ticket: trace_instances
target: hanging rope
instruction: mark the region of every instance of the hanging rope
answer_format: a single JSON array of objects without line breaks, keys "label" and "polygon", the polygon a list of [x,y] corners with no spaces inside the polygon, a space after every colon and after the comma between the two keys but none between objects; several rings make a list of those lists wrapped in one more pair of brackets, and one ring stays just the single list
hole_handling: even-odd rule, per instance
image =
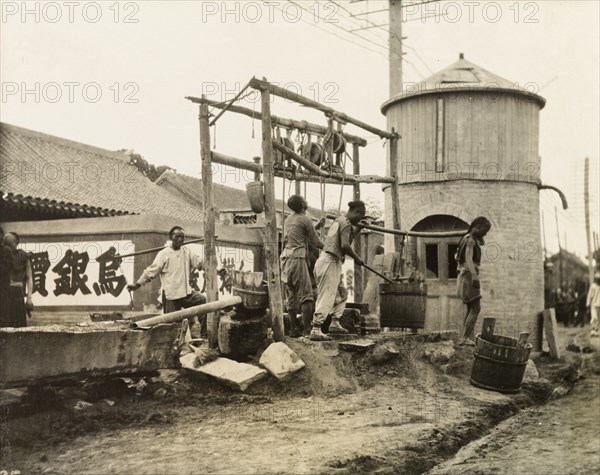
[{"label": "hanging rope", "polygon": [[281,226],[282,230],[281,232],[282,236],[282,240],[284,239],[285,233],[284,235],[285,227],[285,175],[285,171],[282,175],[282,205],[281,220],[282,224]]},{"label": "hanging rope", "polygon": [[256,138],[255,137],[255,124],[256,118],[255,120],[256,106],[256,101],[254,101],[253,104],[252,124],[252,139]]},{"label": "hanging rope", "polygon": [[[342,198],[343,196],[345,182],[346,174],[346,161],[348,154],[345,149],[345,146],[344,148],[344,155],[342,169],[342,181],[339,200],[338,207],[338,213],[336,214],[340,215],[341,211]],[[340,123],[339,131],[340,135],[343,133],[344,125]]]},{"label": "hanging rope", "polygon": [[[319,180],[321,199],[321,218],[325,218],[325,197],[326,185],[324,181],[324,179],[320,174],[319,176]],[[324,236],[324,227],[321,227],[320,232],[320,236],[322,240]]]},{"label": "hanging rope", "polygon": [[341,207],[343,194],[346,175],[346,156],[344,156],[343,167],[342,181],[339,200],[337,214],[340,215],[341,211]]}]

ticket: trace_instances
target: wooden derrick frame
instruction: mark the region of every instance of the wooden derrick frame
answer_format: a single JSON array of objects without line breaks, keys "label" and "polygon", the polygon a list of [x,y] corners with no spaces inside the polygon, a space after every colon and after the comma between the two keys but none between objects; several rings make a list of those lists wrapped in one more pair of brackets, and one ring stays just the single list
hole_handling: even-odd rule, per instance
[{"label": "wooden derrick frame", "polygon": [[[207,281],[207,298],[209,302],[218,298],[214,291],[217,283],[214,214],[211,171],[212,161],[255,172],[255,176],[263,175],[265,198],[265,214],[264,245],[266,261],[266,279],[268,283],[273,335],[276,342],[284,339],[282,286],[280,276],[278,249],[278,237],[276,216],[274,178],[279,177],[296,180],[296,191],[300,181],[313,181],[353,186],[353,199],[360,199],[360,183],[384,183],[392,185],[392,212],[394,229],[400,229],[400,216],[398,196],[397,155],[397,142],[400,137],[395,131],[387,132],[298,94],[262,80],[252,78],[244,89],[251,88],[261,92],[261,113],[233,104],[241,96],[241,92],[228,103],[220,103],[201,97],[186,97],[189,101],[200,104],[200,138],[202,165],[202,178],[204,190],[205,230],[205,253],[208,265],[205,273]],[[348,143],[353,144],[353,174],[327,172],[272,138],[271,130],[274,125],[322,136],[327,134],[330,128],[304,121],[282,118],[272,115],[270,109],[271,94],[323,112],[327,118],[341,124],[350,123],[364,130],[390,141],[390,176],[360,175],[359,148],[367,145],[366,139],[344,132],[340,132]],[[248,161],[211,151],[208,114],[208,105],[222,110],[212,124],[227,110],[261,120],[262,128],[262,163]],[[305,171],[274,168],[273,148],[303,167]],[[208,323],[209,341],[212,347],[217,346],[218,317],[212,315]],[[395,235],[395,252],[402,252],[404,235]],[[355,266],[356,283],[362,282],[362,268]],[[355,249],[360,252],[361,238],[355,241]]]}]

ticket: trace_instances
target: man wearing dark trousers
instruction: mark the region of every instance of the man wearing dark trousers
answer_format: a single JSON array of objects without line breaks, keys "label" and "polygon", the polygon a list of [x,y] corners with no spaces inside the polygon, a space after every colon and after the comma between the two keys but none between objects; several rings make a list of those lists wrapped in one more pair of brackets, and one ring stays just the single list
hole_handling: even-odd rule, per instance
[{"label": "man wearing dark trousers", "polygon": [[[136,283],[128,285],[128,290],[135,291],[159,275],[166,300],[165,313],[172,312],[206,303],[206,296],[191,288],[190,277],[192,270],[196,268],[201,270],[203,266],[202,260],[188,247],[183,245],[185,235],[182,226],[174,226],[168,233],[171,240],[171,245],[161,250],[157,255],[152,264],[145,269]],[[201,334],[206,334],[206,315],[200,317]]]}]

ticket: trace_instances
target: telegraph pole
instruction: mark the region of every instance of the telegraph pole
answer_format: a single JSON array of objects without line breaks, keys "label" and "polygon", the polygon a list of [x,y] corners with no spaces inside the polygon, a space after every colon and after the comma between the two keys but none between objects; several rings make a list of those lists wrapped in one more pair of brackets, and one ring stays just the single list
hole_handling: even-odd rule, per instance
[{"label": "telegraph pole", "polygon": [[593,281],[594,277],[594,269],[592,251],[592,246],[590,232],[590,223],[589,200],[589,159],[588,157],[585,158],[584,173],[584,193],[585,215],[586,238],[587,242],[588,265],[588,269],[590,285]]},{"label": "telegraph pole", "polygon": [[555,206],[555,216],[557,235],[558,244],[559,252],[559,271],[560,287],[562,291],[563,289],[563,265],[562,252],[560,238],[559,228],[558,223],[558,218],[557,209]]},{"label": "telegraph pole", "polygon": [[402,93],[402,0],[389,0],[389,94],[390,98]]}]

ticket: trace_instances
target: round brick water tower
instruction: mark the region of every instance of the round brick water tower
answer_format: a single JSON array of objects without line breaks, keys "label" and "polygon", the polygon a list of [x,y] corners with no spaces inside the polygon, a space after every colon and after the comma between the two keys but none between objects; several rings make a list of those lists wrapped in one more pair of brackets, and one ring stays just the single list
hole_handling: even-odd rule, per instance
[{"label": "round brick water tower", "polygon": [[[485,216],[493,223],[483,250],[481,273],[482,293],[482,311],[478,324],[486,316],[495,317],[500,331],[506,335],[532,330],[537,312],[543,309],[544,281],[539,209],[540,159],[538,154],[539,114],[546,100],[523,86],[500,77],[464,59],[461,53],[458,61],[420,83],[404,84],[403,92],[384,103],[381,110],[387,116],[388,130],[394,129],[401,137],[398,143],[399,200],[402,230],[445,231],[465,229],[476,216]],[[466,311],[456,295],[456,264],[453,257],[459,238],[409,238],[403,256],[408,263],[423,273],[428,285],[426,329],[458,329]],[[391,189],[387,185],[384,189],[386,204],[386,222],[391,223]],[[385,247],[392,248],[392,240],[388,235]]]}]

